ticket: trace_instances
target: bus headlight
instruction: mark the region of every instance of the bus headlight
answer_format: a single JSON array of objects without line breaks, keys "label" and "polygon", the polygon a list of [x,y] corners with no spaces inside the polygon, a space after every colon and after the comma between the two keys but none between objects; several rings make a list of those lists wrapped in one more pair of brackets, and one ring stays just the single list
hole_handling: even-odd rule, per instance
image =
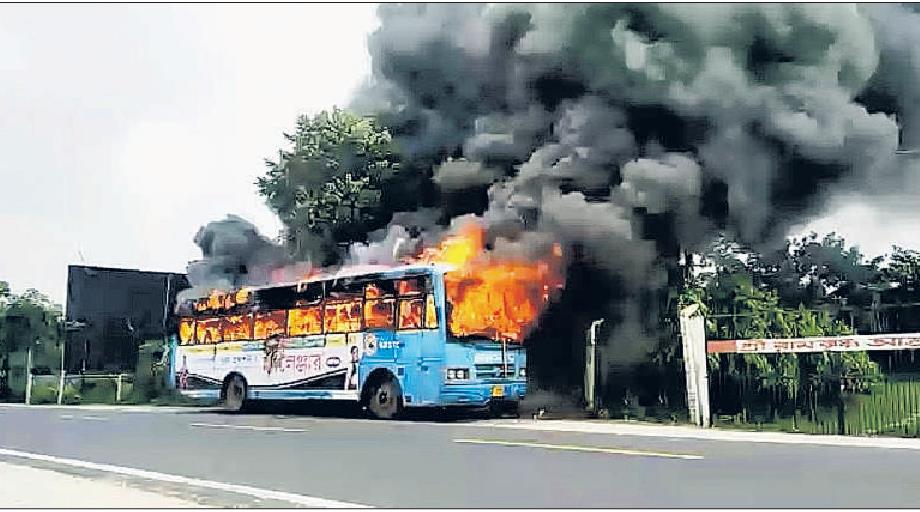
[{"label": "bus headlight", "polygon": [[470,377],[470,369],[447,369],[447,380],[468,380]]},{"label": "bus headlight", "polygon": [[526,368],[521,367],[519,371],[519,376],[522,377],[526,377]]}]

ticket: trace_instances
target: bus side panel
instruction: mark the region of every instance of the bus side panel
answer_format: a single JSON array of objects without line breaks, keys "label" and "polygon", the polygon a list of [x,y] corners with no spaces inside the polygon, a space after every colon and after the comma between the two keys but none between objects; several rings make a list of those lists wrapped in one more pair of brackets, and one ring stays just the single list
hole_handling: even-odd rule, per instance
[{"label": "bus side panel", "polygon": [[178,388],[188,395],[209,395],[203,390],[220,390],[224,377],[233,372],[241,374],[250,386],[250,398],[308,398],[357,399],[359,369],[364,333],[309,336],[301,338],[282,339],[268,347],[261,341],[226,342],[212,345],[187,345],[178,347],[176,377]]},{"label": "bus side panel", "polygon": [[431,354],[430,347],[437,344],[437,330],[418,329],[398,332],[397,336],[400,342],[400,354],[397,362],[399,367],[404,368],[405,373],[403,386],[404,402],[406,406],[429,406],[438,404],[442,362],[443,358],[438,356],[437,352]]},{"label": "bus side panel", "polygon": [[416,362],[418,405],[441,405],[441,389],[446,373],[446,339],[447,327],[446,318],[444,277],[443,273],[435,273],[432,277],[433,291],[435,310],[436,326],[426,325],[427,329],[421,333],[417,358]]},{"label": "bus side panel", "polygon": [[400,379],[400,384],[404,386],[402,379],[404,371],[397,368],[397,361],[399,348],[397,339],[394,330],[372,330],[366,333],[363,340],[363,350],[359,365],[359,388],[363,390],[369,377],[375,370],[383,369]]}]

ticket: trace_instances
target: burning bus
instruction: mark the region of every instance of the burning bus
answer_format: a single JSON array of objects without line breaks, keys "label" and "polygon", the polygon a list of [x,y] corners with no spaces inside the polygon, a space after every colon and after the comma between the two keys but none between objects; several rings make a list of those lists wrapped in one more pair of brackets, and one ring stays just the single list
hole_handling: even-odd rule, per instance
[{"label": "burning bus", "polygon": [[315,273],[296,281],[215,293],[179,305],[179,339],[171,358],[179,391],[188,396],[221,400],[226,408],[237,412],[251,399],[331,399],[359,401],[376,418],[393,418],[405,407],[487,406],[515,410],[526,392],[526,354],[523,341],[553,292],[562,286],[559,246],[546,259],[535,261],[509,260],[499,261],[485,256],[482,227],[471,225],[402,266],[348,268],[334,273]]}]

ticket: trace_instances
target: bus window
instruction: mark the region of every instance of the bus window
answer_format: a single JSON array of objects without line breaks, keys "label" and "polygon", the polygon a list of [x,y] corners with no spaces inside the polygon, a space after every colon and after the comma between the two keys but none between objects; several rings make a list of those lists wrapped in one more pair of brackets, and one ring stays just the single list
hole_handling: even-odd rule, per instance
[{"label": "bus window", "polygon": [[252,335],[251,331],[252,323],[252,315],[249,314],[245,315],[229,315],[221,318],[222,328],[223,341],[231,341],[252,340]]},{"label": "bus window", "polygon": [[346,333],[357,332],[361,330],[361,301],[355,301],[336,303],[325,303],[325,311],[324,324],[326,333]]},{"label": "bus window", "polygon": [[196,312],[202,313],[209,310],[209,300],[206,296],[205,298],[201,298],[196,301],[194,307]]},{"label": "bus window", "polygon": [[295,302],[296,305],[301,306],[319,304],[323,299],[324,292],[322,282],[300,282],[297,286],[297,298]]},{"label": "bus window", "polygon": [[207,299],[208,309],[212,311],[216,311],[222,308],[224,304],[224,295],[217,292],[213,292]]},{"label": "bus window", "polygon": [[395,297],[396,293],[396,285],[395,281],[389,280],[383,280],[379,281],[376,281],[366,284],[365,289],[365,299],[376,299],[386,297]]},{"label": "bus window", "polygon": [[274,311],[262,312],[255,314],[254,325],[254,334],[253,339],[260,340],[264,340],[275,335],[284,335],[285,331],[285,325],[287,317],[287,313],[281,309]]},{"label": "bus window", "polygon": [[197,344],[212,344],[221,342],[220,323],[220,318],[216,317],[210,318],[201,318],[196,321],[196,340]]},{"label": "bus window", "polygon": [[373,299],[365,301],[364,311],[366,328],[373,328],[394,329],[394,321],[395,299]]},{"label": "bus window", "polygon": [[364,284],[350,280],[342,279],[338,280],[332,281],[327,284],[327,299],[339,302],[363,298],[364,290]]},{"label": "bus window", "polygon": [[398,329],[417,329],[422,327],[423,311],[423,299],[403,299],[399,301],[398,324]]},{"label": "bus window", "polygon": [[411,277],[413,278],[408,278],[397,281],[398,294],[401,296],[412,296],[421,295],[426,289],[426,279],[423,277]]},{"label": "bus window", "polygon": [[193,343],[195,331],[195,320],[192,318],[184,318],[180,320],[179,336],[181,344],[185,345]]},{"label": "bus window", "polygon": [[239,305],[247,304],[249,301],[249,297],[250,293],[248,289],[242,288],[236,292],[234,298],[234,304]]},{"label": "bus window", "polygon": [[425,309],[425,328],[438,328],[438,322],[437,313],[435,305],[434,294],[428,294],[426,298]]},{"label": "bus window", "polygon": [[271,288],[261,289],[255,292],[254,296],[250,302],[257,305],[264,310],[285,310],[293,307],[298,298],[298,286],[281,286]]},{"label": "bus window", "polygon": [[322,315],[322,306],[317,306],[295,309],[291,309],[288,313],[288,328],[290,336],[300,336],[322,334],[323,330]]}]

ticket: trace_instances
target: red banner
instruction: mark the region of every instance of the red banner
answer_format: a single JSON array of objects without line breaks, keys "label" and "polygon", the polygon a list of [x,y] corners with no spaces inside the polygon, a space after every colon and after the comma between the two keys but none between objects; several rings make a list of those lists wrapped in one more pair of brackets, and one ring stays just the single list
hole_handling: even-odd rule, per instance
[{"label": "red banner", "polygon": [[920,349],[920,333],[902,334],[856,335],[848,336],[769,339],[727,340],[707,340],[707,353],[792,353],[890,350]]}]

